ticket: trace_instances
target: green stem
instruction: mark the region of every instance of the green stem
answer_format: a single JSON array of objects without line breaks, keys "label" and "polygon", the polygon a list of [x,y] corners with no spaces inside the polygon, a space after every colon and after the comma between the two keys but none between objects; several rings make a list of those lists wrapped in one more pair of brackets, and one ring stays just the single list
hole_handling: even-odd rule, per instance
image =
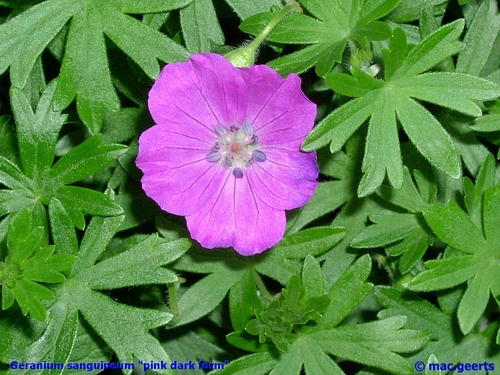
[{"label": "green stem", "polygon": [[179,310],[177,301],[176,290],[176,283],[167,283],[168,293],[169,293],[170,307],[172,313],[176,318],[179,314]]},{"label": "green stem", "polygon": [[260,276],[256,273],[254,273],[255,275],[255,282],[259,290],[265,299],[270,300],[274,299],[273,298],[273,297],[269,292],[265,286]]},{"label": "green stem", "polygon": [[272,31],[286,15],[297,8],[298,4],[293,3],[286,6],[271,19],[271,20],[264,28],[248,46],[256,50],[259,46],[268,36]]}]

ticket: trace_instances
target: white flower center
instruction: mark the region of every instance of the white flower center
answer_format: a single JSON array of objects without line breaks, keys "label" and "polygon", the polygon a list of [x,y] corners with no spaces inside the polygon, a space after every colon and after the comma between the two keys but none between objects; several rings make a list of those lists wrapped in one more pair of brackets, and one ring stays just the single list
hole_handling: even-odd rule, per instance
[{"label": "white flower center", "polygon": [[216,140],[211,150],[206,157],[207,161],[212,162],[219,162],[227,169],[231,169],[235,178],[242,178],[245,170],[247,166],[252,165],[255,161],[260,162],[264,162],[267,157],[260,149],[258,136],[254,134],[254,130],[252,125],[248,120],[244,120],[243,126],[232,125],[227,128],[219,124],[214,127],[214,131],[216,135]]}]

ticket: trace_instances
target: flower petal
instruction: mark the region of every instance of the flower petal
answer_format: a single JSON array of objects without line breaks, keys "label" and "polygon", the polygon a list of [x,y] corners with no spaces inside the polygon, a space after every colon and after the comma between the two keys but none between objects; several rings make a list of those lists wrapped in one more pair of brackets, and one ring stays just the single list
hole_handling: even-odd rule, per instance
[{"label": "flower petal", "polygon": [[304,205],[312,196],[315,189],[318,185],[317,179],[319,172],[316,162],[316,155],[313,153],[306,153],[298,151],[276,150],[270,148],[265,151],[267,159],[264,163],[255,163],[252,168],[247,170],[247,174],[255,194],[264,202],[275,209],[282,210],[290,210]]},{"label": "flower petal", "polygon": [[293,150],[298,150],[302,142],[314,125],[316,114],[316,105],[306,98],[301,89],[301,80],[296,74],[290,74],[285,80],[276,72],[265,65],[258,65],[242,70],[242,75],[247,84],[249,100],[247,111],[247,118],[253,125],[255,132],[258,136],[261,144],[272,145]]},{"label": "flower petal", "polygon": [[143,133],[139,140],[139,151],[136,164],[143,172],[142,185],[147,195],[158,203],[163,210],[180,215],[188,215],[198,210],[216,195],[220,189],[223,181],[224,171],[219,163],[211,163],[206,160],[206,156],[210,149],[206,142],[198,139],[189,138],[185,135],[171,132],[167,126],[154,126]]},{"label": "flower petal", "polygon": [[[195,122],[199,123],[205,132],[212,132],[217,124],[229,125],[243,122],[247,104],[246,85],[238,70],[233,67],[230,62],[220,55],[204,53],[192,56],[188,62],[171,64],[164,67],[159,77],[153,86],[149,94],[148,105],[152,116],[156,123],[162,125],[168,125],[172,122],[179,123],[190,123]],[[197,132],[202,130],[196,128]]]},{"label": "flower petal", "polygon": [[247,178],[236,179],[233,175],[228,175],[220,193],[212,203],[203,207],[200,211],[186,217],[188,228],[193,238],[206,248],[232,247],[239,253],[246,256],[258,254],[278,243],[284,235],[286,220],[284,211],[273,209],[259,199],[253,191]]}]

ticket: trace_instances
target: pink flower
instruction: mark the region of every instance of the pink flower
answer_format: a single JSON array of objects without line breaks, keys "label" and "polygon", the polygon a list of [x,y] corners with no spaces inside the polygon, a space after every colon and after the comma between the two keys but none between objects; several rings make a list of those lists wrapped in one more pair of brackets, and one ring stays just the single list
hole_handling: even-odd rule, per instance
[{"label": "pink flower", "polygon": [[140,136],[137,165],[143,172],[142,185],[146,194],[158,203],[162,209],[173,214],[186,216],[187,226],[192,236],[205,248],[232,247],[242,255],[255,255],[277,244],[284,235],[286,220],[284,211],[302,206],[312,197],[318,175],[315,153],[300,152],[300,145],[313,126],[317,107],[304,96],[300,88],[300,79],[295,73],[284,79],[265,64],[237,69],[221,55],[204,53],[191,56],[191,61],[166,65],[149,93],[149,109],[156,124]]}]

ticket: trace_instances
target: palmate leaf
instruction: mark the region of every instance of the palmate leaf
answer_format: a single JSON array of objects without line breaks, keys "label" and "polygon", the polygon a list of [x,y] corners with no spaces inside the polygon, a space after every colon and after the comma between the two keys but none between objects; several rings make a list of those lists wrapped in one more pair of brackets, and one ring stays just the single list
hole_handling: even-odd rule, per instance
[{"label": "palmate leaf", "polygon": [[[20,157],[23,170],[0,155],[0,183],[12,190],[0,190],[0,211],[2,215],[15,213],[25,207],[43,210],[42,205],[49,206],[56,200],[63,205],[66,215],[77,228],[82,229],[86,226],[83,213],[98,215],[119,215],[122,211],[120,206],[101,192],[80,187],[66,185],[79,181],[100,170],[125,152],[127,147],[117,144],[102,144],[102,135],[97,135],[77,146],[64,155],[53,165],[58,134],[66,118],[58,111],[53,110],[53,98],[59,81],[53,80],[40,97],[34,113],[28,99],[21,89],[14,86],[10,90],[13,110],[16,121]],[[35,215],[35,219],[45,217],[45,214]],[[8,224],[10,215],[3,219]],[[43,220],[36,225],[44,226]],[[49,208],[49,214],[54,211]]]},{"label": "palmate leaf", "polygon": [[[470,363],[497,362],[498,354],[498,349],[491,346],[498,328],[498,322],[492,322],[483,332],[471,332],[466,335],[462,334],[452,313],[447,314],[429,302],[410,291],[404,291],[391,287],[380,286],[375,288],[375,294],[379,303],[386,309],[378,312],[378,318],[383,319],[403,315],[407,316],[406,328],[428,332],[431,336],[431,340],[422,350],[410,355],[408,359],[412,362],[421,361],[426,362],[431,355],[435,356],[440,363]],[[486,374],[486,371],[477,373]]]},{"label": "palmate leaf", "polygon": [[[54,164],[55,152],[57,137],[66,117],[59,112],[53,110],[53,99],[58,83],[55,79],[47,87],[40,97],[34,113],[28,99],[21,89],[14,86],[10,90],[13,110],[16,122],[19,152],[22,169],[4,157],[0,156],[0,181],[7,189],[0,189],[0,214],[8,216],[2,219],[6,226],[14,215],[25,207],[43,211],[49,206],[49,214],[56,212],[64,216],[61,220],[74,225],[81,230],[85,227],[84,213],[107,216],[118,215],[123,211],[120,206],[101,192],[87,188],[66,185],[79,181],[100,170],[125,152],[127,147],[117,144],[102,144],[102,135],[97,135],[70,150]],[[45,211],[40,215],[34,215],[34,220],[38,220],[37,226],[44,226]],[[62,208],[50,209],[55,205],[62,205]],[[6,234],[0,232],[0,239]],[[73,253],[77,250],[72,245]]]},{"label": "palmate leaf", "polygon": [[386,175],[391,185],[397,189],[401,187],[403,180],[403,165],[401,160],[396,117],[411,141],[425,158],[433,165],[453,178],[458,178],[461,173],[460,160],[452,140],[435,117],[413,98],[426,101],[472,116],[481,116],[481,110],[473,100],[488,100],[500,96],[500,87],[490,81],[468,75],[456,73],[423,73],[447,57],[459,51],[462,45],[456,41],[465,26],[463,20],[458,20],[442,27],[428,36],[407,53],[406,34],[399,28],[394,30],[394,35],[390,42],[390,50],[383,50],[386,62],[385,83],[369,76],[361,70],[352,69],[352,76],[341,73],[333,73],[327,76],[326,80],[330,87],[338,93],[356,98],[335,110],[318,124],[306,139],[303,145],[304,150],[311,151],[331,142],[330,147],[331,152],[337,152],[351,135],[370,117],[363,164],[364,175],[358,187],[358,196],[365,196],[375,191],[382,183]]},{"label": "palmate leaf", "polygon": [[[439,205],[433,205],[424,212],[424,216],[430,227],[440,239],[455,249],[459,250],[464,254],[437,260],[430,260],[425,263],[427,270],[417,275],[409,285],[412,290],[419,291],[442,290],[467,282],[468,286],[459,304],[457,314],[461,331],[466,334],[472,330],[484,312],[489,299],[490,293],[498,300],[500,289],[500,266],[498,262],[500,255],[500,238],[498,230],[500,223],[500,190],[498,184],[495,188],[484,186],[486,181],[493,182],[487,177],[488,160],[477,179],[477,190],[468,187],[467,207],[476,219],[473,221],[454,201],[450,201],[447,207]],[[482,217],[482,225],[474,224],[480,221],[476,218],[479,212]],[[482,211],[477,209],[478,203],[482,205]],[[480,199],[473,196],[482,196],[482,203]]]},{"label": "palmate leaf", "polygon": [[[190,246],[190,242],[186,239],[170,241],[152,235],[116,256],[95,263],[119,228],[123,219],[123,215],[107,218],[93,217],[83,237],[76,262],[71,269],[68,279],[55,292],[55,299],[48,313],[47,325],[41,338],[28,345],[24,342],[4,348],[5,343],[0,340],[0,360],[7,363],[13,360],[28,362],[66,362],[72,353],[73,343],[76,339],[79,313],[116,354],[120,362],[133,362],[135,358],[149,362],[170,361],[169,357],[158,341],[148,331],[171,321],[172,313],[128,306],[117,302],[98,291],[141,285],[176,282],[178,278],[171,270],[161,267],[181,257]],[[9,370],[7,374],[28,374],[30,370]],[[10,330],[17,331],[21,326],[11,326]],[[55,247],[60,246],[58,240]]]},{"label": "palmate leaf", "polygon": [[44,299],[54,299],[53,291],[38,283],[60,283],[66,281],[62,271],[69,269],[76,260],[75,256],[68,254],[54,254],[54,246],[44,246],[44,228],[33,225],[33,219],[31,211],[25,207],[9,226],[8,239],[8,255],[4,262],[0,262],[0,281],[2,285],[2,310],[10,308],[16,299],[24,316],[29,312],[34,318],[40,321],[44,321],[46,316],[46,309],[40,300]]},{"label": "palmate leaf", "polygon": [[[328,0],[306,0],[299,2],[316,18],[295,13],[291,14],[278,25],[269,36],[268,40],[273,42],[293,44],[310,44],[303,49],[270,62],[269,65],[283,75],[293,72],[300,73],[315,65],[317,74],[323,76],[331,70],[336,62],[340,62],[348,40],[355,40],[364,46],[367,40],[383,40],[390,37],[391,31],[387,25],[377,20],[384,16],[397,6],[400,0],[377,0],[368,2],[345,0],[336,0],[332,3]],[[269,12],[251,17],[243,22],[240,27],[243,31],[253,34],[258,34],[267,23],[273,15]]]},{"label": "palmate leaf", "polygon": [[[405,316],[396,316],[386,319],[367,323],[348,325],[339,325],[349,314],[372,290],[373,286],[366,281],[370,273],[371,263],[369,256],[365,255],[352,264],[341,276],[325,296],[324,276],[318,261],[311,257],[306,258],[303,267],[301,281],[296,275],[282,293],[290,311],[300,311],[300,305],[305,301],[304,297],[323,298],[328,297],[331,301],[327,308],[318,306],[318,311],[323,313],[314,315],[316,324],[307,326],[306,321],[296,326],[294,330],[286,336],[279,348],[283,351],[279,356],[269,356],[270,348],[265,352],[245,356],[229,364],[224,370],[213,372],[214,375],[239,374],[283,374],[300,375],[303,367],[306,374],[314,375],[345,374],[330,355],[368,365],[372,365],[389,373],[398,374],[413,374],[412,364],[396,353],[409,353],[420,349],[429,340],[430,335],[420,330],[401,329],[407,320]],[[262,317],[267,310],[261,306],[267,303],[269,308],[276,308],[276,299],[251,302],[255,296],[245,303],[245,294],[235,292],[231,297],[236,299],[232,306],[244,305],[246,310],[253,310]],[[240,334],[236,343],[243,349],[252,350],[251,344],[241,345],[246,336]],[[272,331],[276,327],[267,326],[266,337],[272,337],[277,333]],[[281,314],[282,320],[297,318],[296,314]],[[260,326],[247,324],[246,329],[249,333]],[[235,343],[233,333],[227,337],[229,342]],[[247,286],[254,281],[250,277],[244,282]],[[231,311],[231,316],[240,312],[240,308]],[[255,346],[255,351],[260,351],[263,347]],[[256,295],[255,285],[252,290]],[[238,326],[242,326],[238,319]]]},{"label": "palmate leaf", "polygon": [[172,322],[173,327],[181,326],[196,320],[207,314],[220,304],[233,285],[238,285],[242,279],[248,277],[248,269],[252,269],[261,274],[276,280],[285,286],[292,276],[300,272],[300,264],[295,260],[304,258],[308,255],[318,255],[328,250],[340,241],[347,231],[343,228],[323,227],[316,227],[285,236],[283,240],[268,253],[250,258],[243,258],[231,251],[212,251],[208,253],[204,249],[195,247],[175,264],[175,270],[210,274],[191,286],[179,299],[179,317]]},{"label": "palmate leaf", "polygon": [[166,36],[129,16],[124,13],[152,13],[163,12],[187,5],[190,0],[176,0],[170,1],[148,0],[139,2],[128,0],[119,0],[92,2],[85,0],[48,0],[32,7],[4,24],[0,25],[0,33],[3,37],[0,43],[0,54],[5,57],[0,63],[0,74],[11,67],[10,73],[12,85],[24,88],[36,60],[59,31],[71,20],[60,76],[60,84],[55,95],[56,108],[61,110],[67,107],[76,96],[78,114],[94,135],[98,132],[102,124],[104,108],[115,109],[119,108],[119,100],[112,83],[107,59],[104,35],[108,37],[141,67],[148,76],[154,79],[159,73],[159,65],[157,59],[168,62],[186,59],[188,55],[187,51]]},{"label": "palmate leaf", "polygon": [[369,216],[374,225],[368,226],[352,240],[351,246],[358,248],[368,248],[385,247],[386,253],[390,256],[401,256],[398,267],[402,274],[408,272],[424,255],[428,247],[434,241],[434,236],[425,224],[422,213],[436,199],[436,184],[432,181],[428,181],[418,169],[413,172],[417,185],[416,187],[409,169],[405,167],[402,187],[398,190],[383,184],[378,191],[379,195],[387,201],[409,211],[404,213],[398,212],[376,214]]}]

